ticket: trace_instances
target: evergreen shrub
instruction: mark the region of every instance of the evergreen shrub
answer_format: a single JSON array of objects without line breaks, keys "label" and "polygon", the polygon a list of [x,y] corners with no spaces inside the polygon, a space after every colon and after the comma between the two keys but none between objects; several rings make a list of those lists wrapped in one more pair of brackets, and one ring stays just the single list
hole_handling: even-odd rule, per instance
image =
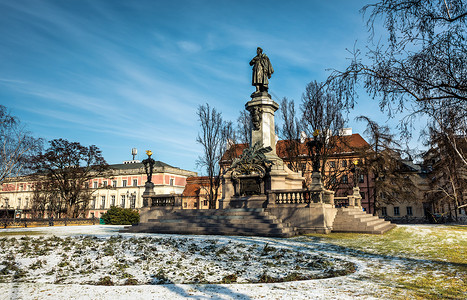
[{"label": "evergreen shrub", "polygon": [[139,223],[140,218],[139,213],[135,210],[113,206],[104,214],[100,217],[103,219],[105,224],[110,225],[131,225]]}]

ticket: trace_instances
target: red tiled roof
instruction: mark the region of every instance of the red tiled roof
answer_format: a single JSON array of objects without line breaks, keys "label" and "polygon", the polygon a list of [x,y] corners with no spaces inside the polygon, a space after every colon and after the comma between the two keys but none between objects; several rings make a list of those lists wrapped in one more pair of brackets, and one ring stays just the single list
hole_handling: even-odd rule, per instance
[{"label": "red tiled roof", "polygon": [[[337,154],[349,153],[353,152],[358,149],[364,149],[369,147],[369,145],[358,133],[347,136],[340,137],[337,141],[336,146],[331,151],[332,153]],[[245,148],[247,147],[247,144],[236,144],[231,147],[223,156],[222,160],[229,160],[236,157],[240,156]],[[287,146],[291,142],[288,140],[279,140],[276,145],[276,152],[279,157],[283,158],[287,158]],[[308,149],[305,142],[299,145],[299,155],[308,155]],[[335,139],[338,137],[331,137],[331,139]]]},{"label": "red tiled roof", "polygon": [[188,177],[186,180],[186,185],[182,195],[183,196],[197,197],[200,193],[201,187],[204,186],[209,186],[209,177],[205,176],[200,176],[198,177]]}]

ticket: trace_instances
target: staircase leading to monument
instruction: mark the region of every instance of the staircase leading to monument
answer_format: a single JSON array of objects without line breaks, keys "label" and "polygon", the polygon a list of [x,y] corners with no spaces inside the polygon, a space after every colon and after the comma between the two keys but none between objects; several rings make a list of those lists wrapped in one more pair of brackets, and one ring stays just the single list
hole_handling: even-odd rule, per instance
[{"label": "staircase leading to monument", "polygon": [[378,234],[382,234],[390,230],[396,226],[396,225],[372,215],[365,212],[361,208],[352,208],[339,208],[335,217],[333,225],[333,232],[348,232],[363,233]]},{"label": "staircase leading to monument", "polygon": [[295,229],[274,216],[270,215],[262,209],[241,208],[239,209],[209,210],[180,210],[149,220],[136,226],[125,227],[121,232],[138,232],[155,233],[178,234],[215,235],[261,236],[280,237],[290,237],[298,234]]}]

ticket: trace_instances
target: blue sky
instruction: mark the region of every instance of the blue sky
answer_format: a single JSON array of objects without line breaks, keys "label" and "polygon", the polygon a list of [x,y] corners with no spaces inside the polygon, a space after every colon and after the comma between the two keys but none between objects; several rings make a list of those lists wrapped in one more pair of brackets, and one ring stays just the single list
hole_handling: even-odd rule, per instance
[{"label": "blue sky", "polygon": [[[328,68],[343,69],[348,61],[346,48],[353,48],[355,41],[363,49],[369,36],[359,9],[369,1],[346,0],[324,1],[263,1],[183,0],[162,1],[118,0],[0,0],[0,103],[6,106],[37,136],[47,139],[63,138],[86,145],[97,144],[109,164],[131,159],[130,151],[133,146],[139,149],[139,159],[144,159],[144,150],[152,149],[156,159],[181,168],[198,171],[194,162],[202,150],[195,141],[199,128],[196,113],[197,106],[207,102],[223,113],[224,119],[235,121],[254,89],[251,85],[251,67],[247,64],[256,53],[256,47],[261,46],[270,59],[275,71],[270,83],[270,93],[278,103],[284,96],[299,102],[307,83],[313,80],[323,81],[329,74]],[[387,118],[379,112],[378,103],[362,93],[355,111],[351,113],[349,125],[356,132],[363,133],[364,125],[353,121],[354,116],[364,114],[386,123]],[[395,124],[398,120],[388,120],[389,124]]]}]

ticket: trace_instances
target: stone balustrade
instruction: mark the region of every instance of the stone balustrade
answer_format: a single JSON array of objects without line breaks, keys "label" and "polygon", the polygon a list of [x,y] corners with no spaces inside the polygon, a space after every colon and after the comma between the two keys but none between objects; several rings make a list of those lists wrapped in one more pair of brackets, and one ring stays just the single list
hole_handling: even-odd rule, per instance
[{"label": "stone balustrade", "polygon": [[274,205],[275,204],[281,205],[282,204],[298,204],[321,203],[326,203],[333,204],[333,193],[328,193],[321,191],[313,191],[306,189],[302,189],[300,190],[278,190],[268,191],[268,195],[269,203]]},{"label": "stone balustrade", "polygon": [[296,190],[278,190],[268,191],[269,205],[297,204],[322,203],[335,205],[335,207],[361,207],[361,197],[359,187],[353,189],[353,194],[343,197],[334,197],[334,192],[326,190],[314,191],[306,189]]},{"label": "stone balustrade", "polygon": [[356,188],[353,188],[353,194],[343,197],[334,197],[334,202],[336,207],[360,207],[361,205],[361,199],[360,190],[358,187],[354,187]]},{"label": "stone balustrade", "polygon": [[336,197],[334,198],[335,206],[338,207],[348,207],[349,205],[349,199],[346,195],[346,197]]},{"label": "stone balustrade", "polygon": [[157,207],[180,207],[181,209],[181,196],[177,195],[158,195],[154,196],[143,196],[143,207],[150,207],[148,208]]}]

